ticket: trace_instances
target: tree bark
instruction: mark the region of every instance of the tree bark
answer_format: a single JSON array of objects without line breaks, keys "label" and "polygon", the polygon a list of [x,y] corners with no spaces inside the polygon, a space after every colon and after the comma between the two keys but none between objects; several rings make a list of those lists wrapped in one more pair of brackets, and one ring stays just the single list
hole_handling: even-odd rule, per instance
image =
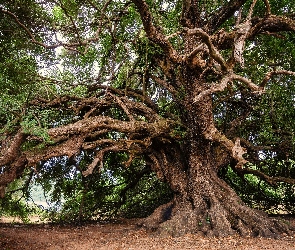
[{"label": "tree bark", "polygon": [[[187,111],[186,125],[188,128],[187,149],[182,151],[184,158],[188,159],[187,167],[174,165],[174,171],[171,171],[172,168],[164,170],[165,179],[170,185],[175,192],[175,196],[172,202],[163,205],[155,210],[153,214],[143,220],[141,224],[147,228],[157,230],[160,234],[165,235],[179,236],[188,233],[197,233],[207,236],[216,236],[221,237],[236,234],[244,236],[279,237],[281,233],[288,233],[288,227],[280,222],[270,218],[266,213],[248,207],[227,183],[218,177],[217,173],[221,162],[225,165],[230,163],[231,158],[225,152],[217,156],[214,152],[216,145],[206,138],[206,131],[213,125],[213,120],[211,100],[209,97],[202,101],[196,104],[191,101],[196,93],[192,93],[187,99]],[[165,168],[168,164],[163,164],[161,168]],[[165,173],[169,173],[169,177]]]},{"label": "tree bark", "polygon": [[[192,143],[189,155],[189,168],[186,173],[187,178],[180,179],[178,175],[171,176],[168,181],[175,192],[175,196],[172,202],[163,205],[156,209],[152,215],[142,221],[142,225],[149,229],[157,230],[161,235],[170,235],[176,237],[188,233],[197,233],[207,236],[215,236],[222,237],[235,234],[239,234],[243,236],[279,237],[281,233],[288,233],[288,227],[280,222],[270,218],[264,212],[249,208],[232,189],[229,185],[217,176],[217,170],[214,165],[215,160],[211,158],[210,149],[210,143],[201,145],[200,143]],[[175,189],[177,183],[185,189]]]}]

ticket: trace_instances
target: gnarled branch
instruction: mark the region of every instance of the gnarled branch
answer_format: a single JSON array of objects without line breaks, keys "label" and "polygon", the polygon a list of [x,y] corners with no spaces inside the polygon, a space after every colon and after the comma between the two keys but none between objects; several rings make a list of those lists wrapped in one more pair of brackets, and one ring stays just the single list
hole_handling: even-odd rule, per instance
[{"label": "gnarled branch", "polygon": [[143,0],[132,0],[132,1],[136,6],[140,14],[144,29],[149,39],[153,42],[161,47],[167,56],[172,62],[177,63],[181,61],[177,52],[167,38],[160,29],[160,28],[155,26],[153,23],[153,18],[149,9],[149,7],[147,3]]}]

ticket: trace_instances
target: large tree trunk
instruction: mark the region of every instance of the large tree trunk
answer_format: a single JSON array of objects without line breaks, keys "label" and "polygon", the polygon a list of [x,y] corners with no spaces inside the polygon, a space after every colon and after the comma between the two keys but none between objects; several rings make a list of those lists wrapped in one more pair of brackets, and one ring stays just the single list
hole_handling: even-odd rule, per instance
[{"label": "large tree trunk", "polygon": [[[231,235],[237,233],[243,236],[252,236],[277,237],[283,232],[288,232],[287,226],[282,224],[275,220],[268,217],[266,213],[247,207],[241,199],[227,183],[218,177],[217,173],[220,166],[220,162],[229,163],[230,158],[223,149],[222,159],[218,159],[214,149],[219,146],[204,137],[204,132],[213,122],[211,99],[207,98],[208,99],[195,105],[192,101],[186,109],[189,111],[186,119],[186,125],[188,128],[188,144],[182,152],[184,154],[184,158],[188,159],[186,167],[180,167],[179,164],[174,164],[173,168],[164,170],[165,179],[170,185],[175,192],[174,200],[156,209],[153,214],[143,221],[143,225],[148,228],[155,229],[162,234],[168,234],[174,236],[178,236],[188,233],[198,233],[208,236],[222,236]],[[163,163],[162,168],[168,165]]]},{"label": "large tree trunk", "polygon": [[[214,160],[210,161],[206,155],[199,155],[200,149],[198,145],[192,145],[191,150],[189,164],[190,168],[188,173],[189,177],[185,183],[180,183],[179,185],[188,187],[185,193],[176,192],[174,200],[157,208],[154,213],[144,220],[142,224],[149,229],[157,229],[158,232],[165,235],[179,236],[188,233],[200,233],[207,236],[225,236],[237,233],[243,236],[252,236],[277,237],[283,232],[287,233],[288,229],[286,225],[281,224],[277,221],[268,217],[266,213],[247,207],[233,190],[222,180],[218,177],[213,165]],[[172,182],[179,182],[184,181],[176,177]]]}]

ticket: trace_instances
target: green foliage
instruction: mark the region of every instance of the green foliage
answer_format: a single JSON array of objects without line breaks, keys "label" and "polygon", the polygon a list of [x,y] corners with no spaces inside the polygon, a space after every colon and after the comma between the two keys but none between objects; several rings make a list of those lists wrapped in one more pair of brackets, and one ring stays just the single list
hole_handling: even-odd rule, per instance
[{"label": "green foliage", "polygon": [[21,219],[24,223],[29,223],[30,221],[29,216],[36,213],[36,208],[30,206],[26,201],[26,200],[29,195],[29,191],[22,188],[24,185],[26,181],[25,179],[21,179],[13,182],[7,187],[7,192],[4,198],[0,199],[0,216],[3,216],[17,218]]},{"label": "green foliage", "polygon": [[[287,213],[293,214],[295,211],[294,204],[295,198],[293,185],[287,184],[282,182],[275,186],[270,185],[256,176],[252,175],[248,175],[242,176],[235,172],[229,167],[220,171],[220,176],[223,178],[230,184],[239,195],[245,203],[254,208],[265,210],[270,213],[274,214]],[[279,164],[275,163],[278,167],[274,167],[274,162],[270,162],[265,165],[260,167],[254,166],[248,166],[254,169],[258,169],[271,176],[282,176],[294,178],[295,176],[295,166],[294,161],[290,160],[289,162],[280,162]],[[285,173],[286,165],[290,172]]]},{"label": "green foliage", "polygon": [[[187,94],[184,89],[179,89],[175,100],[169,91],[155,83],[149,76],[150,71],[160,78],[164,78],[163,73],[155,67],[155,59],[163,59],[163,50],[147,38],[142,26],[139,14],[134,5],[124,1],[83,1],[66,0],[56,1],[8,1],[0,0],[0,6],[13,12],[35,37],[36,41],[49,45],[64,43],[65,46],[50,50],[34,45],[29,35],[11,16],[3,15],[0,20],[0,135],[11,133],[21,126],[25,133],[42,139],[43,143],[27,142],[21,147],[24,151],[47,146],[51,142],[47,132],[50,128],[70,123],[83,116],[84,112],[76,113],[70,108],[80,98],[94,97],[99,99],[103,93],[95,88],[96,84],[122,89],[131,88],[135,91],[142,91],[151,97],[162,117],[178,120],[186,114],[174,101],[184,100]],[[134,160],[129,168],[125,168],[124,162],[128,161],[128,155],[124,153],[106,154],[103,166],[91,176],[84,177],[81,173],[94,158],[94,152],[84,151],[73,159],[58,157],[40,163],[31,184],[25,188],[23,193],[9,193],[1,202],[1,214],[18,215],[27,221],[27,215],[33,211],[26,203],[31,186],[36,184],[42,187],[50,207],[45,216],[54,221],[69,221],[111,218],[115,216],[134,217],[144,217],[151,213],[155,207],[171,199],[172,193],[166,184],[160,182],[143,159],[139,158]],[[295,178],[295,151],[294,124],[295,116],[294,101],[295,91],[294,76],[274,76],[267,84],[266,94],[259,96],[252,94],[239,82],[222,93],[218,93],[213,96],[215,121],[218,128],[226,134],[229,124],[249,112],[248,118],[242,123],[235,135],[247,139],[255,146],[266,145],[269,149],[262,149],[258,158],[261,163],[250,166],[272,176],[282,176]],[[295,70],[294,33],[281,33],[277,36],[262,35],[246,43],[245,60],[246,69],[236,68],[235,71],[259,84],[267,72],[280,69]],[[279,209],[279,204],[289,212],[294,213],[294,186],[283,183],[274,188],[252,175],[241,177],[229,167],[219,173],[239,194],[243,200],[252,206],[268,210]],[[180,30],[182,1],[157,1],[147,1],[154,16],[154,24],[168,36]],[[272,13],[280,15],[295,10],[295,2],[288,0],[271,1]],[[209,12],[205,19],[213,15],[227,0],[199,1],[203,12]],[[126,114],[115,105],[101,110],[101,114],[128,121]],[[36,106],[31,103],[42,99],[45,103],[63,97],[74,97],[55,106]],[[170,135],[181,143],[187,134],[186,129],[180,123]],[[182,36],[176,35],[169,39],[176,50],[183,52],[184,41]],[[257,1],[253,15],[263,16],[265,12],[264,1]],[[223,25],[225,30],[231,30],[236,20],[234,16]],[[118,133],[108,133],[106,137],[116,140],[126,135]],[[209,74],[206,79],[210,83],[218,80],[216,74]],[[9,186],[10,191],[24,185],[18,181]],[[252,2],[247,0],[242,14],[245,16]],[[96,38],[86,46],[82,44],[89,38]],[[228,51],[221,51],[226,58],[232,54]],[[138,115],[138,119],[145,120],[145,117]]]},{"label": "green foliage", "polygon": [[70,160],[66,158],[55,158],[41,164],[38,169],[38,176],[35,177],[34,185],[38,184],[44,190],[45,198],[49,205],[42,217],[49,219],[54,222],[72,222],[94,220],[105,220],[118,217],[126,217],[130,218],[139,217],[144,217],[152,213],[155,208],[160,205],[169,201],[172,197],[172,193],[166,184],[162,183],[140,159],[135,160],[128,169],[122,163],[127,160],[127,154],[110,154],[106,157],[103,168],[88,177],[83,177],[81,170],[86,165],[90,163],[93,155],[84,152],[75,160],[79,161],[79,167],[70,164]]}]

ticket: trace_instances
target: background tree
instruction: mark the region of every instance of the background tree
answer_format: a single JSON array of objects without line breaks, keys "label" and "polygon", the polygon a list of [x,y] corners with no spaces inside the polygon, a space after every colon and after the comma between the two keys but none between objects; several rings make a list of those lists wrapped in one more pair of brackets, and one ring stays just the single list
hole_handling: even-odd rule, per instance
[{"label": "background tree", "polygon": [[[238,191],[241,181],[249,181],[249,175],[253,183],[273,186],[287,183],[286,188],[293,198],[292,190],[294,183],[294,64],[294,4],[289,1],[255,1],[240,0],[204,2],[195,0],[187,1],[107,1],[97,3],[93,1],[57,1],[4,2],[0,4],[0,10],[5,18],[1,22],[1,48],[12,47],[12,57],[17,52],[18,58],[32,58],[27,68],[22,67],[21,60],[11,60],[12,70],[3,64],[5,69],[1,76],[5,94],[1,99],[2,106],[1,167],[0,185],[4,187],[30,168],[37,173],[46,167],[46,161],[64,156],[85,178],[96,172],[111,166],[106,163],[111,153],[125,156],[117,159],[129,168],[139,160],[143,167],[147,166],[156,173],[159,179],[168,183],[174,194],[173,199],[155,210],[142,224],[149,228],[156,228],[161,232],[175,235],[199,231],[207,235],[228,235],[237,232],[243,235],[273,236],[288,230],[285,226],[246,206],[229,184]],[[80,164],[86,155],[90,155],[88,164]],[[12,23],[13,31],[7,28],[7,23]],[[11,86],[19,92],[10,92]],[[14,70],[23,74],[11,74]],[[19,80],[13,80],[15,76],[21,76]],[[4,57],[8,61],[10,54]],[[30,77],[26,83],[22,80]]]}]

